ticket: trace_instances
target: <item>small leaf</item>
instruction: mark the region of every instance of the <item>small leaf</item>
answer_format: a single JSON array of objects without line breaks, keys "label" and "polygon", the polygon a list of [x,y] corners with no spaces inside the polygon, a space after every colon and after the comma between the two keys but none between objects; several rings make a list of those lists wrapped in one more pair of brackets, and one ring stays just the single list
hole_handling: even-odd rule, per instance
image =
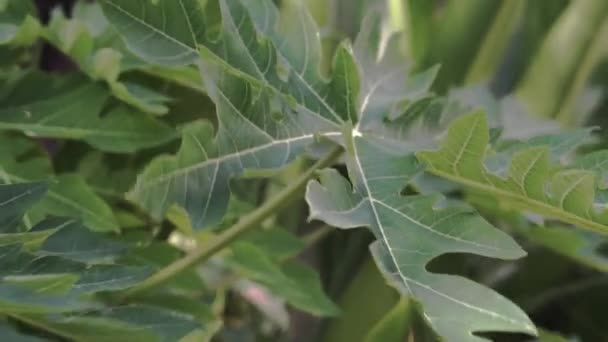
[{"label": "small leaf", "polygon": [[23,138],[0,134],[0,144],[9,144],[20,147],[13,150],[0,151],[0,183],[18,183],[42,179],[51,178],[48,191],[45,197],[29,211],[27,218],[30,225],[43,220],[48,214],[60,216],[79,218],[90,228],[97,231],[115,231],[119,228],[111,209],[106,203],[93,192],[79,175],[64,175],[53,177],[51,164],[47,156],[42,156],[35,143]]},{"label": "small leaf", "polygon": [[158,121],[141,113],[130,111],[124,107],[116,107],[108,113],[101,113],[109,96],[108,91],[100,84],[88,82],[74,77],[55,77],[38,73],[31,73],[19,81],[13,88],[12,95],[0,104],[0,130],[19,130],[31,136],[82,140],[103,151],[125,153],[166,143],[176,137],[171,129]]},{"label": "small leaf", "polygon": [[47,190],[47,185],[44,183],[24,183],[20,184],[0,184],[0,233],[10,232],[14,232],[14,225],[16,220],[22,217],[26,210],[42,198]]},{"label": "small leaf", "polygon": [[45,240],[41,247],[37,250],[36,254],[47,256],[58,256],[67,259],[85,263],[98,263],[111,261],[126,250],[127,246],[123,243],[118,241],[114,241],[104,238],[98,234],[89,231],[79,223],[73,220],[69,220],[61,223],[60,229]]},{"label": "small leaf", "polygon": [[0,45],[23,46],[27,46],[36,41],[41,33],[41,23],[36,19],[37,15],[36,9],[33,3],[25,1],[9,1],[4,7],[0,8]]},{"label": "small leaf", "polygon": [[20,313],[48,313],[67,312],[85,309],[91,305],[69,296],[40,294],[32,290],[19,286],[11,284],[4,284],[0,283],[0,312],[5,314]]}]

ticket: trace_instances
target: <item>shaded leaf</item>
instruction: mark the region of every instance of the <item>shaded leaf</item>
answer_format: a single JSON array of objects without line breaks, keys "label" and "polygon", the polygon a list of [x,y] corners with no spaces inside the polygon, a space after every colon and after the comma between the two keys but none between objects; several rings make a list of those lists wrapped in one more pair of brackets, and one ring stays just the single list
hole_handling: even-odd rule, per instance
[{"label": "shaded leaf", "polygon": [[158,115],[166,114],[169,110],[165,103],[170,100],[163,95],[141,85],[126,83],[119,80],[121,73],[132,68],[145,68],[145,64],[127,52],[120,42],[116,32],[111,30],[98,4],[86,2],[77,2],[72,11],[72,15],[68,18],[59,10],[52,11],[50,22],[43,32],[46,39],[58,49],[70,57],[87,76],[93,80],[100,80],[106,83],[112,95],[123,102],[141,111]]},{"label": "shaded leaf", "polygon": [[332,301],[327,298],[322,289],[318,275],[311,268],[295,263],[290,263],[282,267],[254,245],[248,242],[237,242],[231,249],[233,254],[228,260],[233,267],[242,275],[265,286],[273,293],[284,299],[290,304],[297,308],[317,315],[332,316],[338,314],[338,309]]},{"label": "shaded leaf", "polygon": [[87,82],[77,77],[55,77],[39,73],[31,73],[19,81],[13,88],[10,96],[0,103],[0,130],[19,130],[31,136],[82,140],[99,149],[110,152],[125,153],[166,143],[174,138],[174,132],[168,127],[154,119],[122,107],[117,107],[106,113],[101,113],[110,93],[100,84]]},{"label": "shaded leaf", "polygon": [[0,134],[0,144],[8,146],[19,146],[19,148],[4,151],[0,149],[0,183],[18,183],[50,178],[49,189],[45,197],[30,210],[27,219],[33,224],[44,219],[46,215],[52,215],[78,218],[82,220],[86,226],[96,231],[114,231],[119,228],[111,209],[106,203],[93,192],[79,175],[62,175],[54,178],[51,164],[47,156],[42,156],[35,143],[24,138],[10,136]]},{"label": "shaded leaf", "polygon": [[0,233],[11,233],[15,232],[14,229],[15,221],[21,218],[26,210],[42,198],[47,190],[47,185],[44,183],[23,183],[21,184],[0,184]]},{"label": "shaded leaf", "polygon": [[604,255],[602,250],[608,242],[605,237],[599,235],[593,232],[581,231],[560,227],[546,227],[534,226],[526,229],[522,229],[521,233],[529,239],[554,251],[587,266],[602,272],[608,272],[608,257]]},{"label": "shaded leaf", "polygon": [[16,328],[12,327],[8,324],[4,323],[0,323],[0,337],[2,340],[14,342],[43,342],[44,340],[40,338],[34,336],[30,336],[20,333]]},{"label": "shaded leaf", "polygon": [[50,256],[52,255],[75,261],[87,263],[94,263],[107,262],[111,261],[124,252],[127,248],[126,244],[119,241],[114,241],[103,237],[96,233],[90,232],[78,222],[71,220],[62,222],[58,231],[45,240],[41,247],[37,250],[36,254]]}]

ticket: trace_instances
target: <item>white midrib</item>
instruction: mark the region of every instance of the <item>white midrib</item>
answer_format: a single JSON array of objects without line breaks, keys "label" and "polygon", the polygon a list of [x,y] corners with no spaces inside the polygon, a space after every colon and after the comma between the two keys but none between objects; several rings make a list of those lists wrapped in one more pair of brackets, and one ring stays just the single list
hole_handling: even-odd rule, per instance
[{"label": "white midrib", "polygon": [[332,137],[341,136],[343,132],[336,131],[332,132],[329,132],[317,134],[309,134],[287,139],[279,140],[274,140],[269,143],[222,156],[218,158],[208,159],[200,163],[195,164],[185,168],[182,168],[173,172],[165,174],[143,185],[137,187],[138,191],[151,187],[164,182],[178,176],[189,173],[198,169],[214,164],[218,164],[245,155],[261,151],[276,145],[285,144],[314,138],[315,136]]},{"label": "white midrib", "polygon": [[384,75],[376,80],[369,89],[369,91],[363,99],[361,104],[359,108],[359,113],[360,117],[355,127],[355,131],[359,131],[360,124],[363,120],[366,109],[372,96],[376,91],[381,84],[386,80],[392,77],[396,74],[402,72],[400,68]]},{"label": "white midrib", "polygon": [[12,197],[7,200],[3,202],[0,202],[0,207],[4,206],[16,201],[21,198],[26,196],[32,193],[31,190],[28,190],[16,196]]},{"label": "white midrib", "polygon": [[[528,324],[514,320],[499,314],[470,304],[449,296],[425,284],[421,283],[406,276],[401,271],[398,262],[395,257],[391,246],[388,241],[384,228],[380,220],[376,207],[376,203],[382,204],[388,208],[396,210],[375,199],[372,194],[363,169],[357,150],[356,143],[353,138],[352,142],[354,158],[358,169],[361,175],[362,182],[370,202],[375,222],[382,236],[382,239],[389,252],[392,261],[396,267],[399,275],[410,294],[414,295],[408,283],[411,282],[456,303],[468,308],[485,314],[494,317],[504,320],[513,324],[523,325],[528,327]],[[361,133],[354,128],[353,137],[355,132],[361,136]],[[425,313],[424,314],[430,321],[430,317]],[[417,222],[415,219],[409,218],[413,222]],[[407,216],[402,213],[401,212],[402,216]],[[417,223],[424,227],[421,223]]]}]

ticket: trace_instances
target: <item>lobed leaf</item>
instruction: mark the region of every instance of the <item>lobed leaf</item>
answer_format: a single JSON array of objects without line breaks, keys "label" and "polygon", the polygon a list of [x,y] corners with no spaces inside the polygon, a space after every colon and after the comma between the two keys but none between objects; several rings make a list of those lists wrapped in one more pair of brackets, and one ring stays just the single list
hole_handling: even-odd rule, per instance
[{"label": "lobed leaf", "polygon": [[[604,212],[595,210],[594,205],[596,190],[595,174],[592,170],[563,168],[550,162],[550,149],[543,145],[518,149],[512,156],[508,172],[504,176],[488,171],[484,165],[487,155],[489,140],[487,123],[484,112],[477,112],[455,120],[449,128],[447,135],[438,151],[425,151],[417,153],[418,158],[427,165],[427,171],[436,175],[466,186],[504,201],[516,208],[556,219],[585,228],[604,233],[608,231],[608,218]],[[546,140],[544,145],[552,145]]]},{"label": "lobed leaf", "polygon": [[415,126],[416,113],[411,114],[413,104],[425,103],[434,70],[408,78],[407,68],[400,67],[389,47],[382,52],[382,46],[390,46],[390,40],[382,42],[377,23],[368,21],[354,46],[362,72],[361,86],[358,92],[357,123],[344,137],[347,148],[347,164],[351,183],[334,170],[326,170],[320,174],[320,180],[309,183],[306,196],[310,209],[310,217],[340,228],[369,227],[378,240],[370,246],[376,262],[391,284],[404,295],[412,297],[421,303],[424,318],[441,337],[450,341],[485,341],[473,333],[484,331],[509,331],[536,334],[534,326],[523,311],[503,297],[491,290],[462,277],[431,273],[426,268],[430,261],[446,253],[471,253],[494,258],[513,259],[526,255],[509,236],[493,227],[468,207],[447,202],[437,194],[405,196],[400,192],[422,170],[414,155],[413,146],[407,146],[408,130]]},{"label": "lobed leaf", "polygon": [[282,167],[304,152],[307,146],[316,141],[318,136],[339,136],[339,124],[271,92],[266,88],[262,88],[231,75],[222,67],[202,61],[200,65],[207,92],[216,105],[219,124],[215,137],[211,124],[207,122],[196,122],[184,128],[182,146],[176,157],[162,157],[152,162],[138,179],[137,183],[130,194],[130,198],[145,208],[156,218],[161,218],[174,203],[186,209],[194,228],[204,228],[220,222],[226,210],[229,196],[229,181],[241,175],[248,169],[272,169]]}]

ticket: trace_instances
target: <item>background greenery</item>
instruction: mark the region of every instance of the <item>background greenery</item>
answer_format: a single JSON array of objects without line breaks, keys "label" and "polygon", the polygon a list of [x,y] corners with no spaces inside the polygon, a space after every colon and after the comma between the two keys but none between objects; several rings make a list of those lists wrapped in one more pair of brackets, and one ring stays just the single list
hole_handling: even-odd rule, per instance
[{"label": "background greenery", "polygon": [[[606,203],[606,122],[608,75],[608,2],[604,0],[434,0],[275,0],[277,12],[267,11],[272,1],[162,0],[49,1],[0,0],[0,313],[0,340],[13,341],[278,341],[467,341],[475,339],[470,332],[495,341],[606,341],[608,271]],[[481,243],[475,249],[424,236],[402,221],[377,226],[351,213],[359,202],[377,196],[382,205],[429,224],[449,236]],[[487,306],[518,321],[497,324],[494,315],[453,307],[439,295],[407,291],[391,274],[402,274]],[[386,255],[399,258],[394,248],[420,248],[420,260],[407,253],[395,264],[381,262]],[[341,159],[321,157],[333,142],[342,143],[346,150]],[[182,260],[198,265],[178,273],[165,271]],[[431,278],[435,273],[465,276],[479,284],[448,277]],[[442,326],[435,316],[458,321],[458,327]],[[370,174],[399,180],[373,184]],[[264,151],[246,159],[240,154],[253,147]],[[454,212],[449,229],[436,222]],[[377,266],[370,254],[370,243],[385,238],[385,244],[374,243]],[[364,104],[348,91],[360,86]],[[385,47],[380,32],[395,32]],[[422,272],[406,269],[414,260],[422,265]],[[178,175],[195,165],[195,177]],[[377,144],[376,138],[393,142],[392,148]],[[407,185],[395,199],[388,192]],[[534,338],[526,314],[540,334]],[[317,171],[334,161],[334,171]],[[398,80],[381,77],[394,71]],[[448,200],[435,203],[437,193]],[[509,299],[497,298],[486,287]]]}]

